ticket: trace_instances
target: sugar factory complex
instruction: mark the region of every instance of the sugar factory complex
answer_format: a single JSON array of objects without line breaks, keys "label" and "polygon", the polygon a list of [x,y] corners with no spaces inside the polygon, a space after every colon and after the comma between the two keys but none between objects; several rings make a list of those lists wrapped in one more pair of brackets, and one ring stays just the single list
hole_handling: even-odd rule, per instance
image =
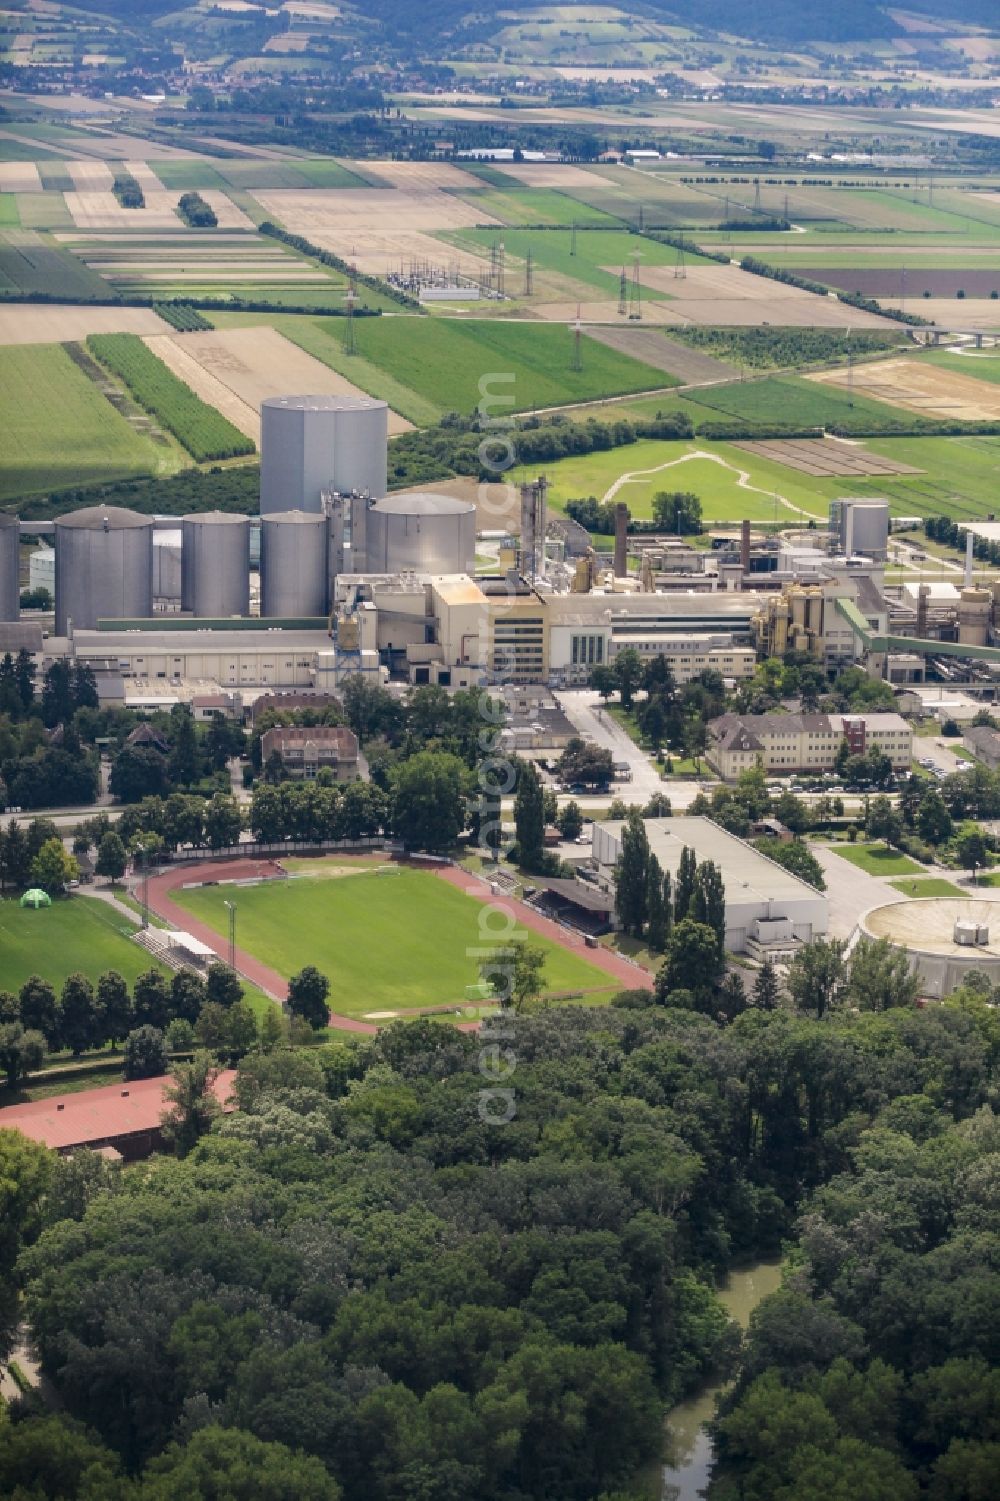
[{"label": "sugar factory complex", "polygon": [[[888,502],[846,498],[832,504],[829,531],[755,539],[749,526],[706,549],[669,536],[629,535],[627,507],[616,506],[614,552],[597,555],[583,529],[548,510],[545,479],[520,486],[520,529],[483,534],[472,499],[387,489],[387,404],[371,398],[288,396],[263,401],[260,517],[213,512],[158,519],[108,505],[79,510],[45,523],[0,516],[0,621],[18,620],[18,550],[22,537],[41,542],[31,555],[31,582],[55,594],[54,622],[38,614],[17,633],[43,664],[62,656],[89,663],[103,700],[150,707],[221,690],[236,709],[268,691],[326,691],[359,672],[377,680],[461,686],[501,682],[562,688],[586,685],[595,666],[610,665],[624,648],[667,658],[679,683],[711,668],[732,682],[751,677],[758,653],[806,652],[827,669],[855,662],[897,685],[921,682],[929,658],[948,675],[948,658],[963,657],[989,682],[1000,665],[1000,585],[988,589],[950,584],[885,586],[890,527]],[[734,728],[722,753],[736,766],[744,757]]]}]

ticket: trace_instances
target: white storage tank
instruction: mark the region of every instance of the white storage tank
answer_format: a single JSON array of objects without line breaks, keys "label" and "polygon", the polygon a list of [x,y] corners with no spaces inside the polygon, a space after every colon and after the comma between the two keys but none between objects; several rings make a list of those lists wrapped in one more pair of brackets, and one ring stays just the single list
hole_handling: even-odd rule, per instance
[{"label": "white storage tank", "polygon": [[474,572],[476,532],[476,507],[470,502],[430,492],[412,492],[392,495],[379,500],[368,510],[366,522],[366,550],[365,571],[372,573],[391,573],[410,570],[442,574]]},{"label": "white storage tank", "polygon": [[181,585],[181,608],[201,618],[222,618],[247,615],[249,610],[250,532],[249,518],[244,515],[215,511],[187,515],[182,520]]},{"label": "white storage tank", "polygon": [[19,560],[20,530],[17,518],[5,513],[0,513],[0,620],[7,621],[17,620],[19,616]]},{"label": "white storage tank", "polygon": [[55,610],[56,635],[65,635],[70,622],[77,629],[95,629],[100,619],[149,618],[153,613],[153,520],[128,509],[110,506],[94,506],[63,515],[55,520],[56,591]]},{"label": "white storage tank", "polygon": [[262,515],[295,509],[311,512],[320,512],[322,490],[364,491],[375,497],[385,495],[387,480],[388,407],[386,402],[363,396],[306,395],[266,398],[261,404],[261,474],[260,507]]},{"label": "white storage tank", "polygon": [[328,609],[329,586],[327,520],[324,515],[292,510],[263,516],[261,531],[261,599],[260,612],[262,616],[292,618],[326,616]]}]

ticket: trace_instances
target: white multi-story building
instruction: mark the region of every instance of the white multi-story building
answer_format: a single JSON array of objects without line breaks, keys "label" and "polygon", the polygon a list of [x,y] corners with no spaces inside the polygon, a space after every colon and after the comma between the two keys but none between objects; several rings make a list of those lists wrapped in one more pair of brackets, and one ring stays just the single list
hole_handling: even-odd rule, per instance
[{"label": "white multi-story building", "polygon": [[897,713],[841,715],[775,713],[755,715],[726,714],[710,723],[707,759],[725,780],[735,780],[743,771],[760,764],[765,771],[784,775],[796,772],[818,773],[833,770],[842,741],[847,740],[850,754],[862,755],[875,748],[887,756],[895,772],[908,771],[912,762],[913,728]]}]

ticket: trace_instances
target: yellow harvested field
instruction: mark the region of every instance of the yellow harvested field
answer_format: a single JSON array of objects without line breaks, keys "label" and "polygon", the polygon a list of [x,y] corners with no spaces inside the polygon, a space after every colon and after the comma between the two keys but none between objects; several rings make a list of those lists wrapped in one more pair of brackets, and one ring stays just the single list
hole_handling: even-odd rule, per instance
[{"label": "yellow harvested field", "polygon": [[[186,228],[176,211],[179,193],[163,190],[146,193],[146,207],[139,209],[124,209],[111,192],[66,192],[65,199],[76,226],[83,229],[128,229],[145,230]],[[222,191],[205,190],[201,195],[217,214],[219,229],[253,229],[252,223]]]},{"label": "yellow harvested field", "polygon": [[252,263],[210,261],[194,269],[179,269],[173,265],[160,262],[121,263],[90,263],[92,269],[99,270],[107,281],[130,281],[135,279],[183,284],[231,283],[322,283],[330,281],[324,272],[307,268],[284,271],[273,264],[261,267]]},{"label": "yellow harvested field", "polygon": [[574,188],[591,190],[602,185],[601,179],[596,175],[578,166],[555,163],[525,163],[495,164],[496,169],[517,182],[530,187],[552,188],[570,191]]},{"label": "yellow harvested field", "polygon": [[161,333],[168,327],[151,309],[122,307],[91,307],[53,304],[39,305],[0,304],[0,346],[7,345],[66,342],[85,339],[89,334],[126,332],[142,335]]},{"label": "yellow harvested field", "polygon": [[67,160],[66,167],[75,189],[80,192],[107,192],[113,188],[114,174],[105,162],[92,160]]},{"label": "yellow harvested field", "polygon": [[[206,403],[212,405],[258,445],[260,440],[259,405],[264,398],[292,392],[313,395],[365,395],[363,391],[266,325],[243,328],[163,335],[145,339],[147,346]],[[410,422],[390,410],[389,434],[411,430]]]},{"label": "yellow harvested field", "polygon": [[42,192],[43,188],[37,167],[34,162],[0,162],[0,192]]},{"label": "yellow harvested field", "polygon": [[139,183],[145,194],[165,191],[162,182],[148,163],[142,160],[124,160],[124,167]]},{"label": "yellow harvested field", "polygon": [[[586,323],[616,325],[624,328],[637,326],[618,313],[617,299],[587,302],[557,301],[533,304],[531,310],[533,315],[545,321],[574,323],[579,308],[580,318]],[[662,326],[673,325],[690,321],[677,315],[671,304],[645,299],[642,304],[642,324]]]},{"label": "yellow harvested field", "polygon": [[449,163],[398,161],[359,162],[344,160],[342,164],[347,169],[365,178],[384,181],[399,190],[420,192],[450,189],[463,190],[481,188],[483,184],[469,173]]},{"label": "yellow harvested field", "polygon": [[[853,387],[865,395],[901,408],[937,418],[976,421],[994,421],[1000,419],[1000,386],[954,370],[938,367],[912,357],[905,357],[857,365],[853,369]],[[820,383],[846,387],[848,379],[847,369],[838,369],[819,373],[808,377]]]},{"label": "yellow harvested field", "polygon": [[373,232],[393,233],[402,230],[438,231],[469,227],[485,222],[488,218],[481,209],[449,193],[436,189],[406,191],[374,189],[290,190],[257,191],[253,195],[268,214],[290,230],[325,245],[324,235],[336,235],[341,242],[345,235]]},{"label": "yellow harvested field", "polygon": [[765,323],[781,326],[838,328],[887,327],[888,320],[845,305],[834,298],[822,296],[756,276],[733,266],[714,265],[688,267],[684,278],[676,278],[672,267],[641,267],[640,276],[643,287],[667,294],[671,300],[668,322],[704,325],[753,326]]}]

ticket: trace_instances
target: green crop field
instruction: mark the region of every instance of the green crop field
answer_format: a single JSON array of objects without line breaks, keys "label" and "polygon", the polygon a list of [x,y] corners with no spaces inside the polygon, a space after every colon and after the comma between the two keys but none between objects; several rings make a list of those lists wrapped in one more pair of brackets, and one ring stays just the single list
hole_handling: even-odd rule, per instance
[{"label": "green crop field", "polygon": [[920,358],[924,361],[961,374],[993,383],[1000,383],[1000,351],[977,352],[966,355],[953,354],[943,350],[932,350]]},{"label": "green crop field", "polygon": [[16,228],[20,226],[20,220],[17,203],[17,196],[11,192],[2,192],[0,196],[0,228]]},{"label": "green crop field", "polygon": [[[582,370],[573,371],[573,335],[562,325],[392,317],[355,322],[357,354],[434,403],[440,411],[472,412],[482,400],[481,381],[487,382],[498,415],[630,392],[659,388],[676,383],[673,377],[583,336]],[[319,321],[320,329],[342,343],[346,333],[343,319]]]},{"label": "green crop field", "polygon": [[56,900],[51,907],[38,910],[20,908],[17,898],[0,899],[0,990],[18,990],[32,974],[38,973],[58,989],[70,973],[81,972],[94,982],[102,972],[115,968],[131,984],[137,976],[155,966],[151,954],[132,940],[133,927],[104,903],[84,896]]},{"label": "green crop field", "polygon": [[138,403],[157,418],[159,422],[180,441],[196,461],[235,457],[255,452],[254,443],[217,411],[200,400],[186,384],[177,378],[137,335],[129,334],[90,335],[87,347],[103,365],[125,382]]},{"label": "green crop field", "polygon": [[159,161],[155,162],[154,171],[165,189],[183,191],[206,189],[223,189],[226,185],[216,166],[211,162],[204,160],[178,158]]},{"label": "green crop field", "polygon": [[157,472],[164,466],[164,456],[148,438],[139,436],[76,365],[60,345],[0,346],[0,432],[2,439],[2,463],[0,467],[0,499],[10,499],[68,485],[78,485]]},{"label": "green crop field", "polygon": [[920,421],[914,415],[857,394],[851,395],[846,390],[792,376],[741,382],[700,389],[697,394],[698,405],[710,408],[719,414],[719,420],[734,416],[762,426],[819,427],[835,424],[849,431],[872,432],[891,431],[894,426],[912,427]]},{"label": "green crop field", "polygon": [[[472,952],[484,946],[478,904],[431,872],[391,867],[385,874],[372,870],[335,879],[305,878],[240,888],[236,896],[238,945],[287,977],[311,962],[330,978],[330,1010],[351,1016],[463,1002],[466,987],[478,982],[478,961]],[[616,990],[608,976],[583,959],[531,933],[530,938],[546,951],[545,992]],[[174,899],[221,934],[226,929],[225,889],[204,887],[174,892]]]},{"label": "green crop field", "polygon": [[[575,224],[605,224],[610,231],[616,228],[616,217],[601,210],[584,205],[562,192],[552,189],[532,189],[491,190],[485,187],[481,190],[463,191],[460,195],[465,201],[482,210],[484,217],[491,216],[508,226],[544,225],[555,227],[566,227]],[[504,189],[512,179],[503,179]]]},{"label": "green crop field", "polygon": [[0,236],[0,291],[39,293],[76,300],[107,296],[107,284],[75,257],[23,230],[10,230]]},{"label": "green crop field", "polygon": [[856,867],[873,876],[898,876],[921,875],[922,867],[910,858],[882,844],[854,845],[837,845],[830,846],[834,852]]}]

